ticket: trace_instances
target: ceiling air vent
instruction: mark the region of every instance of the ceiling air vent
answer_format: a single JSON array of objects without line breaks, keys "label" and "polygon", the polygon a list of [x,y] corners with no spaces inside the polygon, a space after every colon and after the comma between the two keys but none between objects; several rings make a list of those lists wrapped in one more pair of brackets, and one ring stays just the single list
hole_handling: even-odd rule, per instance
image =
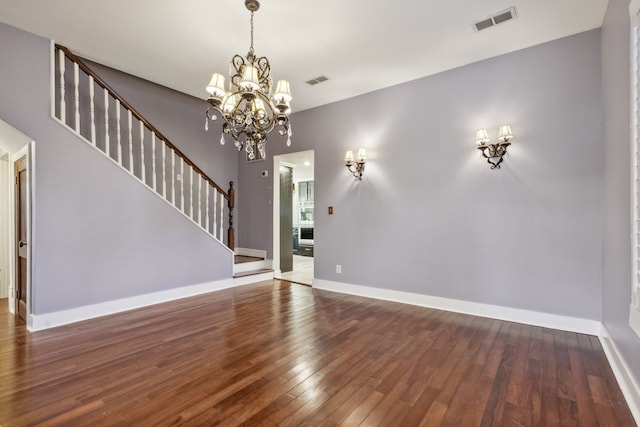
[{"label": "ceiling air vent", "polygon": [[325,76],[320,76],[306,82],[307,84],[312,85],[312,86],[323,82],[328,80],[329,79]]},{"label": "ceiling air vent", "polygon": [[476,31],[480,31],[490,27],[494,25],[493,20],[490,18],[476,23],[474,25]]},{"label": "ceiling air vent", "polygon": [[498,13],[484,20],[475,23],[474,26],[475,32],[480,31],[502,23],[513,19],[517,17],[515,6],[509,9]]}]

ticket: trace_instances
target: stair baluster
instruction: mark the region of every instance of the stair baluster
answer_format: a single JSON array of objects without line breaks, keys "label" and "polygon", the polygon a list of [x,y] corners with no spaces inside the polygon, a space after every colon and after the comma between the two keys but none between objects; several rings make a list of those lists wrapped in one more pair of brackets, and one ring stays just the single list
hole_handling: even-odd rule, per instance
[{"label": "stair baluster", "polygon": [[75,129],[76,133],[80,133],[80,106],[79,83],[79,68],[77,63],[74,63],[74,98],[75,120]]},{"label": "stair baluster", "polygon": [[90,103],[91,125],[91,142],[95,147],[96,141],[95,113],[94,86],[94,81],[93,76],[89,76]]},{"label": "stair baluster", "polygon": [[140,145],[141,167],[141,181],[146,184],[146,176],[145,163],[144,140],[144,124],[141,122],[139,122],[140,141]]},{"label": "stair baluster", "polygon": [[109,113],[108,115],[109,107],[109,96],[108,91],[104,88],[104,108],[105,112],[104,116],[105,130],[105,153],[107,157],[111,157],[110,150],[110,146],[109,123]]},{"label": "stair baluster", "polygon": [[62,122],[66,124],[66,87],[65,83],[66,61],[66,57],[64,51],[59,51],[58,60],[59,58],[59,68],[60,78],[59,86],[60,90],[59,111],[60,116],[59,118]]},{"label": "stair baluster", "polygon": [[151,141],[152,149],[152,189],[157,192],[157,184],[156,163],[156,137],[155,132],[152,132],[152,137]]}]

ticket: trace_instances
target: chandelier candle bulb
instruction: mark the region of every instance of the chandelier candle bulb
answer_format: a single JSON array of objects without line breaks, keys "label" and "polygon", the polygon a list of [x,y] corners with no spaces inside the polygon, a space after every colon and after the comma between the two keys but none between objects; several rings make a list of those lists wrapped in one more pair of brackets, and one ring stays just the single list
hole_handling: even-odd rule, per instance
[{"label": "chandelier candle bulb", "polygon": [[218,98],[222,100],[226,94],[224,87],[224,83],[225,79],[224,76],[218,73],[213,73],[212,77],[209,84],[206,89],[213,97]]},{"label": "chandelier candle bulb", "polygon": [[274,95],[274,99],[276,102],[276,104],[281,103],[287,103],[291,101],[292,97],[291,97],[289,81],[285,80],[279,80],[276,86],[276,90]]},{"label": "chandelier candle bulb", "polygon": [[239,85],[242,89],[255,91],[260,88],[259,81],[258,72],[257,68],[251,65],[245,65],[243,70],[242,77],[241,81],[240,81]]},{"label": "chandelier candle bulb", "polygon": [[256,98],[254,101],[254,107],[256,112],[261,110],[264,111],[265,111],[265,105],[263,101],[259,98]]},{"label": "chandelier candle bulb", "polygon": [[226,98],[223,103],[223,113],[229,115],[232,113],[236,105],[236,96],[235,94],[231,94],[226,97]]}]

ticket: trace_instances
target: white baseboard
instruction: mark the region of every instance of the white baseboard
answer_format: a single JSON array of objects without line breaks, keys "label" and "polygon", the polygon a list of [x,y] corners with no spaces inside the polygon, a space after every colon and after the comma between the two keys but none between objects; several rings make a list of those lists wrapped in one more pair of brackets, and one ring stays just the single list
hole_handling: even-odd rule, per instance
[{"label": "white baseboard", "polygon": [[631,373],[631,371],[610,336],[605,326],[603,326],[601,334],[599,338],[611,367],[628,405],[634,417],[637,424],[640,425],[640,386],[636,381]]},{"label": "white baseboard", "polygon": [[385,289],[335,282],[314,278],[313,284],[314,288],[378,299],[420,306],[484,317],[556,329],[599,336],[602,328],[600,321],[558,315],[533,311],[459,300]]},{"label": "white baseboard", "polygon": [[152,293],[95,304],[55,312],[36,315],[29,315],[27,321],[27,329],[32,332],[38,331],[90,319],[161,303],[220,290],[273,279],[273,273],[255,275],[193,285]]},{"label": "white baseboard", "polygon": [[234,251],[236,255],[245,256],[264,258],[266,259],[266,250],[262,250],[246,248],[235,248],[235,251]]}]

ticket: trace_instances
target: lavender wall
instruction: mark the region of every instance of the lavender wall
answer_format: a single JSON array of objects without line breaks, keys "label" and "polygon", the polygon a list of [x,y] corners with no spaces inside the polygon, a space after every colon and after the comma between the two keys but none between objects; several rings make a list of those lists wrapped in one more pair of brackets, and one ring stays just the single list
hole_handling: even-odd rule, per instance
[{"label": "lavender wall", "polygon": [[[600,67],[600,32],[595,30],[293,115],[294,145],[288,151],[279,137],[269,141],[269,155],[315,148],[316,233],[315,238],[315,278],[599,320],[601,316],[602,232],[602,177]],[[249,233],[245,227],[240,234],[240,246],[271,250],[271,181],[261,177],[260,170],[271,166],[271,156],[265,163],[240,166],[239,179],[243,192],[239,212],[241,224],[251,224]],[[501,123],[510,123],[516,137],[502,170],[490,170],[474,146],[475,129],[487,126],[494,140]],[[346,148],[367,147],[369,156],[363,182],[355,182],[341,163]],[[334,216],[325,214],[329,205],[335,208]],[[335,264],[342,264],[342,274],[335,274]]]},{"label": "lavender wall", "polygon": [[603,269],[603,322],[638,382],[640,382],[640,340],[629,326],[629,311],[631,299],[631,246],[629,238],[631,234],[630,201],[630,117],[629,113],[630,97],[630,69],[629,48],[630,32],[628,0],[610,0],[602,31],[602,69],[604,160],[604,234]]},{"label": "lavender wall", "polygon": [[[180,214],[167,208],[161,200],[87,145],[50,118],[49,93],[50,46],[49,41],[0,23],[0,76],[0,118],[35,140],[35,200],[33,229],[37,236],[36,244],[32,248],[36,263],[32,293],[34,314],[42,314],[132,296],[231,277],[232,257],[228,250],[202,233]],[[166,115],[171,116],[171,107],[177,119],[193,101],[186,96],[174,106],[164,106]],[[144,96],[161,98],[165,96],[172,100],[175,94],[158,90]],[[180,133],[168,124],[167,134]],[[233,167],[224,171],[234,179]]]}]

